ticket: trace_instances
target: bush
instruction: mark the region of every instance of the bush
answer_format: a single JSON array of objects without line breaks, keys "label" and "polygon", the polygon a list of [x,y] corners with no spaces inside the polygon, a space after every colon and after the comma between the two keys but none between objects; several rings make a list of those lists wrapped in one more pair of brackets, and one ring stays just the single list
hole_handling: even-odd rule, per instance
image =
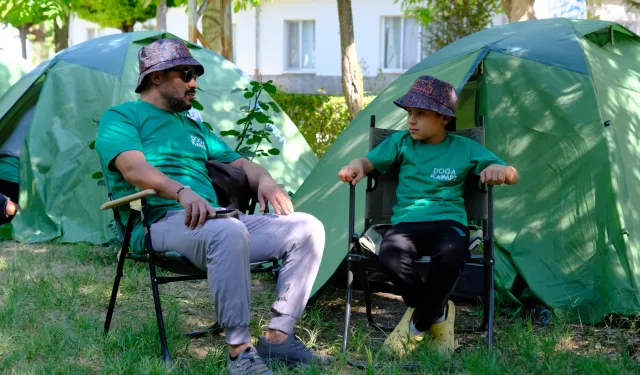
[{"label": "bush", "polygon": [[[349,124],[349,116],[347,107],[343,96],[337,96],[306,94],[299,94],[283,93],[279,92],[271,96],[297,126],[311,148],[318,158],[322,156],[326,150]],[[364,104],[365,106],[372,101],[374,97],[365,97]]]}]

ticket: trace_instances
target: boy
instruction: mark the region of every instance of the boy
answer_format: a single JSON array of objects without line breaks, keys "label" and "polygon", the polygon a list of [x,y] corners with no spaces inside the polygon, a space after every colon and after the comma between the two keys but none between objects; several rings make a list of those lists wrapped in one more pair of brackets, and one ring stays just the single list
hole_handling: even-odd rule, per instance
[{"label": "boy", "polygon": [[[478,174],[482,182],[490,185],[515,184],[519,178],[518,172],[478,143],[466,137],[448,134],[447,130],[455,130],[455,113],[457,94],[454,88],[448,83],[429,76],[422,76],[415,81],[407,94],[393,102],[408,112],[408,130],[395,133],[387,138],[364,157],[353,160],[339,172],[339,180],[355,184],[373,170],[384,173],[396,162],[399,167],[399,181],[396,192],[397,204],[393,209],[392,226],[382,240],[379,256],[380,263],[409,307],[398,325],[385,342],[385,349],[399,355],[407,354],[429,333],[438,351],[444,354],[453,353],[455,306],[449,299],[469,256],[468,247],[469,235],[462,194],[466,175],[470,172]],[[432,256],[427,278],[424,282],[414,268],[414,261],[423,256]]]}]

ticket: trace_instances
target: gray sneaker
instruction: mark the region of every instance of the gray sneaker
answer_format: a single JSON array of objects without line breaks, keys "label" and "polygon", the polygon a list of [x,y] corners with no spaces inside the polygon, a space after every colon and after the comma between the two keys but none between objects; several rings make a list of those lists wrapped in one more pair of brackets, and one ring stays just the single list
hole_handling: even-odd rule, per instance
[{"label": "gray sneaker", "polygon": [[227,369],[231,375],[251,375],[256,374],[269,375],[273,375],[273,373],[266,365],[263,359],[259,355],[255,348],[249,347],[244,350],[235,360],[231,360],[230,356],[227,354]]},{"label": "gray sneaker", "polygon": [[304,345],[295,335],[290,335],[285,341],[279,344],[272,344],[268,342],[264,336],[260,336],[256,348],[259,355],[266,360],[280,360],[290,364],[295,364],[308,365],[315,364],[321,366],[328,366],[332,364],[334,359],[332,357],[315,353]]}]

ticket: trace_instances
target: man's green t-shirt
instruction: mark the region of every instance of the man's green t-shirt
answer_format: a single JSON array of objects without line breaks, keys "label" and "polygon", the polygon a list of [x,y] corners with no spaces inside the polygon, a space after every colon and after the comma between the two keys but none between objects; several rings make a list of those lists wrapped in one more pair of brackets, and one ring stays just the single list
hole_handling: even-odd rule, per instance
[{"label": "man's green t-shirt", "polygon": [[[157,168],[171,179],[191,187],[193,191],[208,201],[213,207],[217,207],[217,198],[206,168],[206,161],[211,158],[221,162],[231,162],[241,157],[229,147],[203,124],[193,120],[181,113],[171,113],[142,100],[129,102],[107,109],[100,119],[95,146],[103,166],[108,166],[106,171],[112,193],[115,199],[140,191],[135,187],[126,181],[114,165],[114,160],[120,153],[131,150],[141,151],[145,156],[147,162]],[[149,197],[147,200],[150,210],[148,222],[153,223],[164,217],[169,210],[182,210],[182,206],[175,200],[170,200],[159,197]],[[143,231],[141,223],[137,222],[134,228],[131,240],[133,251],[143,251]],[[120,209],[122,222],[125,226],[129,215],[129,208]]]},{"label": "man's green t-shirt", "polygon": [[19,183],[20,165],[20,160],[18,157],[7,155],[0,155],[0,179],[11,182],[15,183]]},{"label": "man's green t-shirt", "polygon": [[463,197],[464,182],[469,171],[479,175],[485,168],[493,164],[507,165],[506,163],[477,142],[469,138],[456,135],[448,134],[444,141],[438,144],[426,144],[412,139],[408,130],[394,133],[365,155],[377,171],[384,174],[394,164],[399,165],[399,180],[396,192],[398,202],[393,208],[391,223],[435,221],[446,220],[453,220],[467,226],[467,219]]}]

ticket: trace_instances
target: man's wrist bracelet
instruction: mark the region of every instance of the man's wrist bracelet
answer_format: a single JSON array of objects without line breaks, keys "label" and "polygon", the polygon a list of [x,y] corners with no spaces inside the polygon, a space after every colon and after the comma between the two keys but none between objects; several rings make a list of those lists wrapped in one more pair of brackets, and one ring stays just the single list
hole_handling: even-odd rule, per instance
[{"label": "man's wrist bracelet", "polygon": [[186,188],[192,188],[189,186],[183,186],[179,188],[176,192],[176,200],[177,202],[181,201],[179,199],[179,193]]}]

